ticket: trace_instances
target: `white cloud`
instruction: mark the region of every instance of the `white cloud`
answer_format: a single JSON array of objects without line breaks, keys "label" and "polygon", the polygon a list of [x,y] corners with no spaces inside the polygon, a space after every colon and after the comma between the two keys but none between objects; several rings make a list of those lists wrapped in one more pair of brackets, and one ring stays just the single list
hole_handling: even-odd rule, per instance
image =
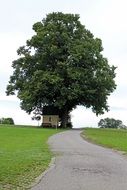
[{"label": "white cloud", "polygon": [[81,106],[77,106],[77,108],[71,112],[72,120],[72,121],[74,128],[78,128],[77,127],[79,128],[82,127],[80,128],[85,127],[97,127],[98,119],[94,113],[89,109],[87,109]]},{"label": "white cloud", "polygon": [[1,95],[0,98],[1,103],[2,101],[15,102],[19,103],[19,99],[15,96],[11,96]]}]

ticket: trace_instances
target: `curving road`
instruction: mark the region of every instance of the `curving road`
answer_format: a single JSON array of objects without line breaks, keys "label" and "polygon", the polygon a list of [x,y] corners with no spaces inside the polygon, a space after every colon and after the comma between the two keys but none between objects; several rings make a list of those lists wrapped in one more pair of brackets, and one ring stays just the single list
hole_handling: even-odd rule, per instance
[{"label": "curving road", "polygon": [[49,142],[54,153],[56,153],[56,157],[55,166],[51,168],[41,180],[41,182],[31,189],[34,190],[127,190],[127,159],[114,151],[87,142],[80,137],[80,131],[74,130],[63,132],[50,137]]}]

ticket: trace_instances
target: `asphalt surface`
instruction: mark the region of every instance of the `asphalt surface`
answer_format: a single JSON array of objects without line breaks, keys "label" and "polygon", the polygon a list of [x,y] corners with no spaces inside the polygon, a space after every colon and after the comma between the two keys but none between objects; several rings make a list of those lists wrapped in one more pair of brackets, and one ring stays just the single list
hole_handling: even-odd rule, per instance
[{"label": "asphalt surface", "polygon": [[87,142],[80,137],[80,131],[74,130],[63,132],[50,137],[49,142],[53,151],[56,155],[56,159],[55,164],[42,178],[40,183],[31,189],[34,190],[127,190],[127,158],[114,151]]}]

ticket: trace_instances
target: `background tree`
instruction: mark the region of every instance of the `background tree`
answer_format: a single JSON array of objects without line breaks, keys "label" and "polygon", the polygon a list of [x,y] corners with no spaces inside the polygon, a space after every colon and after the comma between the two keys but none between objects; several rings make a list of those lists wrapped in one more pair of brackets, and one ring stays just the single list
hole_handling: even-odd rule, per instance
[{"label": "background tree", "polygon": [[114,90],[116,86],[114,81],[115,75],[115,67],[109,65],[107,60],[101,53],[103,49],[101,40],[97,38],[94,38],[93,34],[82,25],[79,20],[79,15],[69,14],[64,14],[59,12],[49,14],[40,22],[34,23],[33,28],[35,35],[31,39],[26,41],[26,45],[19,48],[17,52],[19,56],[19,58],[13,62],[12,66],[14,70],[13,74],[10,78],[9,84],[7,87],[7,95],[12,95],[16,90],[18,98],[21,100],[21,108],[30,113],[36,109],[39,109],[42,114],[43,110],[43,106],[48,105],[56,107],[60,110],[60,115],[63,127],[66,127],[70,111],[78,105],[82,105],[88,108],[91,107],[96,114],[103,114],[105,110],[108,111],[107,98]]},{"label": "background tree", "polygon": [[1,124],[7,124],[14,125],[14,120],[11,118],[1,118],[0,121]]},{"label": "background tree", "polygon": [[126,128],[125,124],[124,126],[121,120],[117,120],[112,118],[104,118],[106,119],[101,119],[98,124],[99,127],[104,128],[117,128],[115,129],[120,128],[118,129],[122,128],[120,129],[126,129]]}]

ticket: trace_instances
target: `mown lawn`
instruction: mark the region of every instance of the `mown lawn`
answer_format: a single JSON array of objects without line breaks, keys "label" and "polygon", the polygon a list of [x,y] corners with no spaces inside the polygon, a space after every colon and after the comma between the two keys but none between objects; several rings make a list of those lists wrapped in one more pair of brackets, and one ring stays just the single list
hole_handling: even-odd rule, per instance
[{"label": "mown lawn", "polygon": [[117,150],[123,151],[127,153],[127,130],[111,129],[98,129],[90,128],[86,128],[83,132],[82,134],[85,138],[90,140],[95,143],[100,144],[107,147],[116,149]]},{"label": "mown lawn", "polygon": [[29,128],[13,127],[5,126],[0,125],[0,190],[4,190],[25,189],[34,179],[36,177],[42,173],[47,167],[51,159],[52,155],[46,142],[50,136],[58,132],[60,132],[60,130],[50,129]]}]

